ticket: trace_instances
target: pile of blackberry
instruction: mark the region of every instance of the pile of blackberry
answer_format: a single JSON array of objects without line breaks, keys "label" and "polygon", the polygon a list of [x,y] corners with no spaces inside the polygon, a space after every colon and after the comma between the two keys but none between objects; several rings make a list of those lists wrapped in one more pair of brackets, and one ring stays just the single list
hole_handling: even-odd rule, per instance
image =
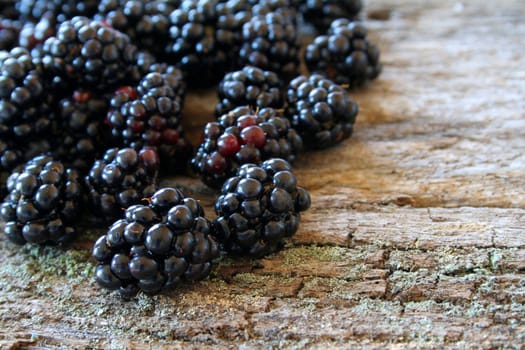
[{"label": "pile of blackberry", "polygon": [[227,73],[220,83],[218,92],[219,102],[215,108],[216,114],[218,117],[230,111],[239,106],[250,106],[254,108],[262,108],[269,107],[279,109],[284,107],[283,102],[282,82],[276,73],[269,71],[265,71],[259,68],[251,66],[246,66],[241,70]]},{"label": "pile of blackberry", "polygon": [[204,139],[192,160],[192,167],[200,176],[203,182],[210,186],[218,188],[230,177],[236,174],[241,165],[251,163],[259,164],[265,160],[272,158],[283,158],[291,162],[295,160],[303,145],[302,139],[295,130],[291,128],[289,120],[279,116],[275,109],[266,108],[256,111],[247,106],[239,107],[220,117],[217,122],[209,122],[206,126],[204,132]]},{"label": "pile of blackberry", "polygon": [[96,160],[85,180],[87,188],[89,204],[93,213],[97,216],[109,221],[119,217],[124,209],[141,202],[152,195],[157,188],[157,177],[159,165],[158,156],[154,150],[146,149],[138,152],[131,148],[114,148],[106,151],[102,160]]},{"label": "pile of blackberry", "polygon": [[98,262],[95,277],[100,286],[113,290],[118,289],[124,297],[133,297],[139,290],[147,294],[155,294],[161,291],[170,290],[176,287],[184,280],[194,281],[203,279],[210,273],[213,260],[219,256],[219,247],[212,235],[212,225],[204,216],[204,212],[198,201],[190,197],[185,197],[181,191],[171,188],[163,188],[154,193],[149,200],[148,205],[133,205],[125,211],[124,218],[117,221],[110,227],[106,235],[100,237],[94,245],[93,256]]},{"label": "pile of blackberry", "polygon": [[111,104],[107,119],[111,128],[113,136],[123,144],[138,150],[148,146],[156,149],[163,163],[184,163],[191,153],[191,145],[186,141],[181,123],[181,114],[186,87],[180,70],[171,66],[152,66],[151,70],[158,70],[147,74],[136,87],[125,86],[118,89],[111,100]]},{"label": "pile of blackberry", "polygon": [[319,75],[315,74],[309,77],[305,76],[300,76],[291,81],[288,87],[286,116],[291,120],[291,124],[304,140],[305,145],[312,149],[320,149],[333,146],[348,138],[352,135],[354,122],[358,113],[358,106],[347,94],[341,86]]},{"label": "pile of blackberry", "polygon": [[310,195],[304,188],[297,186],[297,181],[288,162],[282,159],[275,158],[263,162],[260,166],[253,164],[246,164],[240,167],[236,176],[229,178],[222,187],[221,193],[215,202],[215,210],[218,216],[214,221],[217,237],[227,251],[232,253],[260,257],[276,251],[282,246],[284,238],[292,236],[298,230],[300,219],[300,212],[307,210],[310,205]]},{"label": "pile of blackberry", "polygon": [[345,18],[353,20],[356,20],[362,8],[362,0],[295,0],[300,12],[306,22],[311,23],[320,31],[323,32],[328,29],[332,21],[341,18]]},{"label": "pile of blackberry", "polygon": [[305,62],[310,72],[321,74],[339,84],[344,84],[350,87],[355,87],[363,85],[370,80],[377,78],[383,68],[379,60],[380,56],[380,52],[377,46],[371,41],[366,39],[367,31],[364,25],[360,22],[353,22],[346,19],[338,19],[331,23],[328,35],[322,35],[318,37],[310,44],[306,48],[304,56]]},{"label": "pile of blackberry", "polygon": [[[94,244],[93,255],[97,262],[96,279],[103,288],[117,289],[128,299],[140,291],[151,295],[177,286],[183,280],[199,280],[208,276],[221,248],[229,253],[259,257],[279,250],[298,229],[301,212],[310,207],[310,195],[298,185],[290,164],[295,161],[304,146],[315,149],[331,147],[350,137],[358,110],[356,103],[347,95],[345,87],[358,87],[380,75],[379,49],[366,38],[366,28],[354,20],[361,8],[360,0],[80,0],[6,0],[0,2],[0,196],[4,199],[0,212],[6,237],[15,243],[63,244],[76,237],[75,221],[84,206],[102,224],[113,223],[105,235]],[[182,120],[186,88],[217,86],[219,101],[215,107],[215,121],[207,123],[196,153],[184,134],[183,123],[192,127],[193,120]],[[206,185],[221,191],[215,202],[216,220],[208,222],[198,201],[173,188],[158,189],[161,167],[169,176],[191,167]],[[324,33],[303,49],[300,15]],[[299,75],[301,62],[313,73],[309,76]]]},{"label": "pile of blackberry", "polygon": [[66,168],[62,163],[47,156],[38,156],[29,161],[22,169],[11,174],[7,181],[7,190],[9,194],[5,199],[0,208],[0,219],[5,222],[4,233],[9,240],[18,244],[33,243],[48,243],[60,244],[69,242],[76,236],[76,230],[73,224],[79,213],[83,194],[83,188],[78,174],[75,170]]}]

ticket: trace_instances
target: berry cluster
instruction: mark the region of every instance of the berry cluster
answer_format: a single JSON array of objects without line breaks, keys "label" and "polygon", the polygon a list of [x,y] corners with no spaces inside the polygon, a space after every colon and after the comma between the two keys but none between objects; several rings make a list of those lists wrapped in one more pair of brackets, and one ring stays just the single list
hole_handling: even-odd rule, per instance
[{"label": "berry cluster", "polygon": [[211,233],[211,224],[204,216],[204,211],[195,199],[184,196],[180,191],[170,188],[164,188],[153,194],[148,205],[132,205],[125,212],[124,218],[117,221],[110,227],[106,235],[100,237],[94,245],[93,256],[98,262],[95,275],[97,282],[102,286],[109,289],[118,289],[126,297],[133,296],[139,289],[148,294],[155,294],[162,290],[169,290],[179,285],[182,280],[200,280],[209,275],[212,261],[219,256],[219,248]]},{"label": "berry cluster", "polygon": [[283,238],[292,236],[298,230],[300,218],[300,212],[310,208],[310,196],[304,188],[297,186],[297,181],[288,162],[278,158],[274,158],[264,162],[260,166],[253,164],[244,164],[239,170],[236,176],[229,178],[224,184],[220,194],[215,203],[215,210],[218,216],[214,223],[219,241],[223,243],[226,250],[235,254],[246,254],[257,257],[263,256],[279,249],[283,242]]},{"label": "berry cluster", "polygon": [[[291,165],[303,149],[323,149],[337,144],[351,136],[358,109],[345,88],[356,88],[376,78],[381,72],[378,47],[368,39],[364,23],[354,22],[363,4],[358,0],[155,0],[151,1],[125,0],[9,0],[0,2],[0,196],[0,215],[6,237],[14,243],[65,244],[74,238],[79,213],[93,224],[110,224],[108,231],[94,244],[93,255],[98,262],[95,279],[103,288],[118,289],[128,298],[140,291],[151,295],[177,286],[182,280],[199,280],[207,277],[221,249],[228,253],[260,257],[278,250],[299,228],[300,213],[310,207],[310,195],[298,184]],[[159,188],[161,176],[183,172],[190,168],[210,187],[221,190],[215,202],[216,219],[207,219],[198,201],[173,188]],[[216,86],[218,94],[214,117],[205,125],[201,142],[186,139],[183,126],[191,125],[191,108],[184,110],[187,88]],[[300,27],[306,22],[314,25],[319,34],[311,43]],[[313,74],[299,75],[304,66]]]}]

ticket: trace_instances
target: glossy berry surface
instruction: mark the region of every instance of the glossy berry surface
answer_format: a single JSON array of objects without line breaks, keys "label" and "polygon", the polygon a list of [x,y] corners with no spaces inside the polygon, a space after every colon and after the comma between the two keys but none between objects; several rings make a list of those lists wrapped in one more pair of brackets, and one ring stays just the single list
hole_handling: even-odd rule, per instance
[{"label": "glossy berry surface", "polygon": [[259,164],[267,159],[278,157],[293,162],[302,148],[303,143],[301,138],[295,130],[291,128],[289,120],[279,116],[273,108],[263,108],[257,112],[245,106],[236,108],[220,117],[218,121],[207,123],[204,132],[204,139],[192,161],[192,167],[201,177],[204,182],[213,187],[220,187],[227,178],[233,176],[241,165],[248,163]]},{"label": "glossy berry surface", "polygon": [[315,74],[309,77],[299,76],[290,82],[287,91],[287,104],[286,115],[293,126],[302,137],[307,147],[311,149],[320,149],[329,147],[339,143],[348,138],[352,135],[354,122],[358,113],[358,105],[347,94],[341,86],[319,75]]},{"label": "glossy berry surface", "polygon": [[9,240],[18,244],[31,243],[48,243],[61,244],[71,241],[76,234],[73,224],[80,211],[83,197],[83,189],[78,173],[74,170],[66,168],[63,164],[47,156],[38,156],[28,162],[18,171],[13,172],[7,180],[7,188],[8,194],[0,208],[0,219],[6,223],[4,233]]},{"label": "glossy berry surface", "polygon": [[88,190],[88,197],[92,211],[96,216],[101,216],[107,220],[111,220],[120,216],[123,210],[135,204],[139,204],[146,198],[150,197],[156,191],[157,176],[159,165],[155,150],[147,149],[138,152],[131,148],[116,148],[107,150],[102,160],[96,160],[85,180]]},{"label": "glossy berry surface", "polygon": [[160,156],[163,165],[185,164],[191,154],[191,146],[184,137],[184,132],[181,124],[183,103],[186,87],[181,71],[173,66],[157,65],[151,68],[152,72],[145,75],[139,82],[137,86],[124,86],[117,89],[111,100],[107,120],[111,128],[112,134],[116,140],[129,147],[139,150],[145,147],[155,148]]},{"label": "glossy berry surface", "polygon": [[119,290],[123,297],[131,297],[139,291],[149,294],[156,294],[162,291],[172,290],[184,281],[200,280],[207,277],[211,269],[213,260],[219,256],[219,248],[213,236],[213,226],[204,216],[204,212],[198,201],[190,197],[185,197],[181,191],[173,188],[163,188],[153,194],[146,205],[135,205],[128,208],[123,217],[112,224],[106,234],[98,239],[93,248],[93,256],[98,262],[95,274],[95,279],[101,287],[113,290]]},{"label": "glossy berry surface", "polygon": [[251,164],[246,164],[240,167],[236,176],[229,178],[222,187],[221,193],[215,202],[215,210],[218,216],[213,223],[215,227],[217,238],[229,253],[259,257],[279,250],[283,244],[284,238],[292,236],[298,230],[300,219],[300,212],[307,210],[310,205],[310,195],[304,188],[297,186],[297,181],[288,162],[282,159],[272,158],[259,165]]},{"label": "glossy berry surface", "polygon": [[360,22],[353,22],[346,19],[339,19],[332,22],[328,34],[319,36],[312,43],[307,46],[304,54],[305,62],[310,72],[321,74],[339,84],[345,84],[351,87],[355,87],[363,85],[369,81],[377,78],[383,68],[380,62],[380,52],[378,47],[371,41],[366,38],[367,31],[364,25]]},{"label": "glossy berry surface", "polygon": [[100,91],[125,83],[133,67],[137,60],[138,50],[136,46],[132,44],[128,36],[110,27],[103,22],[90,19],[86,17],[74,17],[73,19],[62,22],[57,29],[56,35],[44,41],[42,63],[47,72],[51,72],[65,79],[74,85]]},{"label": "glossy berry surface", "polygon": [[299,67],[299,46],[297,36],[297,27],[287,18],[278,13],[269,13],[265,15],[254,16],[249,22],[243,25],[242,34],[243,44],[239,53],[239,58],[242,65],[250,65],[258,67],[265,70],[269,70],[285,77],[288,77],[296,74]]},{"label": "glossy berry surface", "polygon": [[283,99],[282,82],[276,73],[269,71],[265,71],[259,68],[251,66],[246,66],[241,70],[227,73],[221,81],[219,85],[218,95],[220,100],[215,109],[217,117],[239,106],[250,106],[254,108],[262,108],[269,107],[277,109],[283,108]]}]

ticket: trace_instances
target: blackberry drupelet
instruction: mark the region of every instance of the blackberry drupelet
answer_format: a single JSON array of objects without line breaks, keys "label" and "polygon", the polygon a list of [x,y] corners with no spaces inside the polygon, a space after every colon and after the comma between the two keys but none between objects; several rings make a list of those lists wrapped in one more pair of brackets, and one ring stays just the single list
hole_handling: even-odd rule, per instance
[{"label": "blackberry drupelet", "polygon": [[0,52],[0,138],[5,141],[13,141],[16,148],[20,142],[23,146],[29,141],[48,132],[50,125],[50,107],[52,103],[52,95],[45,91],[45,81],[39,69],[33,64],[31,55],[25,48],[17,47],[8,52],[4,51]]},{"label": "blackberry drupelet", "polygon": [[354,122],[358,113],[358,105],[347,94],[341,86],[319,75],[315,74],[309,77],[300,76],[291,81],[288,87],[286,115],[293,126],[301,136],[309,149],[320,149],[332,146],[352,136]]},{"label": "blackberry drupelet", "polygon": [[96,12],[98,3],[98,0],[85,0],[81,1],[77,0],[21,0],[16,3],[17,10],[22,18],[26,20],[37,21],[45,15],[48,14],[55,18],[60,22],[70,19],[76,16],[92,17]]},{"label": "blackberry drupelet", "polygon": [[56,124],[53,131],[54,135],[53,155],[64,163],[76,168],[80,173],[87,173],[95,160],[101,157],[106,149],[110,146],[110,128],[105,122],[105,117],[109,107],[109,102],[105,96],[101,96],[85,90],[76,90],[71,97],[62,99],[59,103],[59,108],[57,112]]},{"label": "blackberry drupelet", "polygon": [[215,203],[215,210],[218,216],[213,222],[218,240],[224,247],[226,251],[236,254],[260,257],[279,250],[283,244],[283,238],[292,236],[298,230],[300,219],[300,212],[308,209],[310,205],[310,195],[304,188],[297,186],[297,180],[291,170],[290,164],[283,159],[273,158],[262,163],[262,165],[248,164],[241,166],[236,176],[229,178],[224,184],[220,194]]},{"label": "blackberry drupelet", "polygon": [[331,22],[339,18],[345,18],[353,20],[356,20],[362,8],[362,0],[295,0],[300,11],[303,15],[305,21],[312,24],[321,32],[325,32],[330,27]]},{"label": "blackberry drupelet", "polygon": [[87,186],[89,203],[93,213],[108,221],[119,217],[123,210],[135,204],[139,204],[143,199],[151,196],[156,191],[157,177],[159,165],[158,156],[154,150],[146,149],[138,152],[131,148],[114,148],[106,151],[103,160],[96,160],[85,180]]},{"label": "blackberry drupelet", "polygon": [[220,117],[218,121],[207,123],[204,132],[204,139],[192,161],[192,167],[200,176],[204,183],[212,187],[220,187],[228,177],[234,176],[241,165],[248,163],[254,163],[259,164],[263,161],[271,158],[280,157],[292,162],[296,159],[297,155],[302,149],[303,141],[295,130],[291,128],[289,120],[279,116],[273,108],[264,108],[257,112],[249,107],[239,107]]},{"label": "blackberry drupelet", "polygon": [[361,22],[354,22],[344,19],[338,19],[332,23],[328,35],[323,35],[318,37],[310,44],[306,48],[304,56],[306,64],[310,72],[321,74],[339,84],[345,84],[352,88],[363,85],[370,80],[377,78],[383,68],[379,60],[380,56],[380,52],[377,46],[371,41],[366,39],[367,30]]},{"label": "blackberry drupelet", "polygon": [[167,44],[169,36],[169,15],[176,5],[165,1],[147,1],[147,2],[135,0],[101,0],[98,6],[98,14],[96,18],[103,20],[112,27],[128,35],[130,39],[139,49],[148,51],[159,57],[164,53],[164,49]]},{"label": "blackberry drupelet", "polygon": [[181,191],[171,188],[163,188],[154,193],[147,205],[135,205],[127,209],[123,218],[115,222],[109,229],[106,235],[100,237],[94,245],[93,256],[98,262],[95,274],[95,279],[101,287],[113,290],[119,289],[122,296],[130,298],[140,290],[147,294],[154,294],[175,288],[185,280],[201,280],[208,276],[212,266],[212,261],[219,256],[219,247],[212,235],[212,225],[204,216],[204,212],[197,200],[184,196]]},{"label": "blackberry drupelet", "polygon": [[278,13],[268,13],[268,14],[253,17],[249,22],[244,24],[242,31],[242,37],[243,43],[239,55],[240,65],[250,65],[274,72],[285,78],[289,78],[297,73],[299,66],[299,46],[297,38],[297,31],[296,26],[285,17]]},{"label": "blackberry drupelet", "polygon": [[250,19],[251,12],[246,9],[246,5],[243,1],[197,0],[199,1],[183,0],[180,6],[170,14],[170,39],[165,51],[169,58],[169,62],[177,62],[177,66],[184,72],[188,79],[188,83],[193,86],[209,86],[219,81],[227,71],[233,70],[234,58],[240,44],[240,36],[242,25]]},{"label": "blackberry drupelet", "polygon": [[251,66],[246,66],[241,70],[233,72],[227,73],[220,83],[218,92],[219,102],[216,106],[215,110],[218,117],[239,106],[250,106],[254,108],[261,108],[270,107],[279,109],[284,107],[283,100],[282,82],[276,73],[269,71],[265,71],[259,68]]},{"label": "blackberry drupelet", "polygon": [[136,46],[132,45],[128,36],[112,28],[102,22],[89,19],[85,17],[76,17],[60,24],[56,35],[44,41],[42,62],[45,70],[72,82],[75,88],[81,87],[92,90],[102,91],[125,83],[128,76],[137,60],[138,51]]},{"label": "blackberry drupelet", "polygon": [[31,243],[50,243],[59,244],[66,243],[75,237],[76,231],[73,224],[79,213],[83,197],[83,189],[77,171],[67,168],[61,163],[48,156],[38,156],[29,161],[21,170],[13,173],[7,181],[7,189],[9,193],[0,207],[0,219],[5,222],[4,233],[8,239],[18,244]]},{"label": "blackberry drupelet", "polygon": [[179,162],[186,164],[191,152],[191,145],[186,141],[181,124],[181,113],[186,87],[180,70],[172,66],[154,65],[150,69],[154,71],[145,76],[139,83],[136,89],[129,87],[118,88],[111,101],[111,106],[108,115],[108,121],[111,127],[113,136],[125,145],[138,150],[144,147],[154,147],[158,151],[163,167],[167,165],[171,166]]}]

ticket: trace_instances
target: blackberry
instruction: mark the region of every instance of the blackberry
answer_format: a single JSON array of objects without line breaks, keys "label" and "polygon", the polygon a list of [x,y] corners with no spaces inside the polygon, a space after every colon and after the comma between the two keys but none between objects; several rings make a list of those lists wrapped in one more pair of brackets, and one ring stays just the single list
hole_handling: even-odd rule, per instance
[{"label": "blackberry", "polygon": [[108,116],[108,121],[111,127],[113,136],[118,139],[125,145],[139,150],[144,147],[153,147],[157,149],[163,165],[168,162],[176,163],[178,161],[184,163],[191,151],[187,148],[192,146],[186,141],[181,124],[181,113],[186,87],[180,70],[171,66],[158,65],[151,67],[154,71],[146,75],[139,83],[136,89],[129,87],[123,87],[117,90],[111,101],[111,106]]},{"label": "blackberry", "polygon": [[10,50],[16,46],[21,28],[21,22],[10,19],[2,17],[0,19],[0,50]]},{"label": "blackberry", "polygon": [[233,72],[227,73],[219,85],[218,94],[220,102],[216,106],[215,110],[218,117],[239,106],[243,106],[247,105],[256,108],[261,108],[270,107],[278,109],[283,108],[283,100],[282,83],[277,74],[270,71],[265,71],[259,68],[250,66],[246,66],[241,70]]},{"label": "blackberry", "polygon": [[270,13],[277,13],[284,17],[286,21],[291,23],[297,26],[297,12],[295,7],[293,3],[289,0],[247,0],[252,12],[254,16],[262,15],[266,15]]},{"label": "blackberry", "polygon": [[73,83],[73,85],[93,90],[103,91],[116,86],[123,84],[131,71],[133,65],[137,60],[138,51],[136,46],[132,45],[128,36],[112,28],[102,22],[89,19],[85,17],[76,17],[72,19],[61,23],[57,31],[57,35],[44,41],[42,62],[45,69]]},{"label": "blackberry", "polygon": [[297,73],[299,66],[299,46],[297,38],[297,31],[296,26],[285,17],[278,13],[270,13],[253,17],[249,22],[244,24],[242,31],[242,37],[243,43],[239,55],[240,65],[252,65],[263,69],[272,71],[282,76],[287,77],[293,76]]},{"label": "blackberry", "polygon": [[339,18],[344,18],[356,20],[362,8],[362,0],[296,0],[298,6],[300,11],[303,15],[305,21],[312,24],[321,32],[325,32],[330,26],[331,22]]},{"label": "blackberry", "polygon": [[159,164],[158,157],[155,151],[146,149],[138,152],[131,148],[124,148],[122,149],[114,148],[106,151],[102,160],[96,160],[85,180],[88,191],[88,198],[92,210],[96,215],[100,215],[107,220],[111,220],[120,216],[122,210],[139,203],[144,199],[152,195],[156,189],[157,176]]},{"label": "blackberry", "polygon": [[55,140],[53,151],[54,156],[67,164],[69,164],[82,172],[87,172],[97,158],[101,157],[108,144],[110,129],[105,123],[105,117],[109,107],[109,103],[105,96],[100,96],[95,93],[83,90],[78,90],[73,93],[73,96],[63,99],[59,102],[58,117],[54,128]]},{"label": "blackberry", "polygon": [[264,108],[257,112],[249,107],[238,107],[227,114],[220,117],[218,121],[207,123],[204,132],[204,139],[192,161],[192,167],[200,175],[203,182],[212,187],[220,187],[224,181],[235,174],[241,165],[248,163],[255,163],[259,164],[263,161],[271,158],[280,157],[292,162],[296,159],[297,154],[302,148],[302,139],[295,130],[291,128],[289,120],[278,116],[276,111],[271,108]]},{"label": "blackberry", "polygon": [[232,70],[234,62],[234,58],[240,44],[240,36],[242,25],[248,21],[251,15],[250,11],[246,10],[246,4],[241,1],[197,0],[183,0],[180,6],[170,14],[170,39],[166,48],[170,61],[177,62],[177,66],[185,73],[190,84],[194,86],[208,86],[220,80],[226,72]]},{"label": "blackberry", "polygon": [[16,3],[16,8],[22,18],[28,20],[38,20],[47,14],[61,22],[76,16],[80,16],[91,17],[96,13],[98,0],[86,0],[82,1],[74,0],[21,0]]},{"label": "blackberry", "polygon": [[169,15],[175,6],[165,1],[149,1],[147,2],[135,0],[101,0],[98,6],[99,15],[96,17],[102,19],[112,27],[128,35],[130,39],[139,49],[148,51],[158,56],[162,55],[169,38]]},{"label": "blackberry", "polygon": [[341,86],[319,75],[315,74],[309,77],[299,76],[290,82],[287,92],[287,104],[286,115],[293,126],[301,136],[308,147],[312,149],[320,149],[332,146],[352,136],[354,122],[358,112],[358,105],[347,94]]},{"label": "blackberry", "polygon": [[74,170],[68,169],[61,163],[47,156],[38,156],[28,162],[21,171],[13,173],[9,178],[7,184],[8,195],[0,207],[0,219],[5,222],[4,233],[9,240],[22,245],[27,242],[36,243],[52,243],[59,244],[68,242],[75,237],[76,232],[73,223],[78,215],[83,195],[83,188],[79,180],[78,173]]},{"label": "blackberry", "polygon": [[204,212],[197,200],[185,196],[178,190],[171,188],[163,188],[154,193],[147,205],[135,205],[127,209],[123,218],[115,222],[109,229],[106,235],[100,237],[96,242],[93,249],[93,256],[98,262],[95,274],[95,279],[101,287],[112,290],[119,289],[123,297],[131,297],[140,290],[147,294],[154,294],[175,288],[184,280],[200,280],[206,278],[210,272],[213,260],[219,256],[219,248],[212,235],[212,225],[204,216]]},{"label": "blackberry", "polygon": [[49,131],[50,123],[50,107],[52,103],[52,95],[45,91],[45,80],[40,71],[34,64],[30,54],[25,48],[17,47],[8,52],[0,51],[0,137],[4,140],[10,140],[24,144],[38,136],[42,136]]},{"label": "blackberry", "polygon": [[315,38],[314,42],[308,45],[304,54],[305,62],[310,72],[321,74],[339,84],[349,85],[349,87],[356,87],[364,84],[368,81],[377,78],[383,68],[379,60],[380,56],[380,52],[377,46],[372,42],[366,39],[367,30],[361,22],[354,22],[344,19],[340,19],[333,22],[330,28],[328,35],[323,35]]},{"label": "blackberry", "polygon": [[292,172],[290,164],[282,159],[275,158],[265,161],[262,165],[248,164],[241,166],[236,176],[229,178],[222,187],[221,193],[215,202],[215,210],[218,216],[213,222],[218,240],[229,253],[259,257],[277,251],[283,243],[283,238],[292,236],[298,230],[300,219],[300,212],[310,208],[310,197],[308,191],[298,186],[296,178]]}]

